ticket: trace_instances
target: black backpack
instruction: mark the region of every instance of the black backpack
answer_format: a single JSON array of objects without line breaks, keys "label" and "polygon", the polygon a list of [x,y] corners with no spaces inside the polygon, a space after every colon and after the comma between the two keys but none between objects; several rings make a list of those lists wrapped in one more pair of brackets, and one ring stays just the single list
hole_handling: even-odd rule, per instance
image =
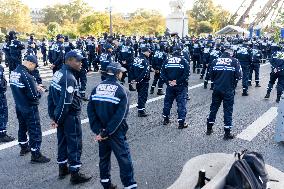
[{"label": "black backpack", "polygon": [[239,152],[238,155],[238,159],[232,166],[227,176],[226,177],[225,185],[223,189],[266,189],[267,184],[268,180],[269,182],[268,175],[262,155],[256,152],[249,152],[245,151],[240,154]]}]

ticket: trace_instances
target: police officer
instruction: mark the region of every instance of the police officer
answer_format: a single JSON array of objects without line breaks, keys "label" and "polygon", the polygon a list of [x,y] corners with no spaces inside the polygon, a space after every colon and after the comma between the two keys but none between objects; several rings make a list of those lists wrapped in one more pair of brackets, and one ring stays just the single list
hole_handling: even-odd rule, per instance
[{"label": "police officer", "polygon": [[[59,165],[59,178],[62,179],[67,175],[71,173],[70,183],[75,184],[83,183],[89,181],[92,177],[88,177],[78,171],[81,166],[81,162],[80,159],[82,151],[82,132],[80,115],[81,113],[81,101],[79,93],[79,89],[77,81],[74,74],[78,73],[80,71],[82,64],[81,62],[83,58],[82,54],[77,51],[72,50],[66,54],[65,59],[65,63],[60,70],[55,73],[52,80],[48,97],[48,110],[49,116],[52,121],[52,127],[57,128],[58,150],[58,154],[57,161]],[[69,168],[68,170],[67,163],[69,163]]]},{"label": "police officer", "polygon": [[[19,124],[18,139],[21,149],[20,155],[22,156],[26,154],[31,151],[32,154],[31,159],[31,163],[46,163],[51,160],[41,154],[40,150],[42,139],[42,134],[41,129],[39,112],[38,110],[39,100],[41,96],[40,92],[44,92],[45,89],[37,85],[34,77],[30,74],[36,67],[38,63],[36,57],[30,55],[25,57],[25,60],[22,65],[18,65],[16,69],[11,72],[10,79],[10,85],[15,102],[16,106],[16,113],[18,120]],[[27,136],[27,131],[29,135],[29,142]]]},{"label": "police officer", "polygon": [[203,79],[204,76],[208,67],[209,62],[210,58],[211,47],[211,43],[208,43],[204,49],[203,50],[202,57],[201,61],[202,60],[203,67],[201,72],[200,79]]},{"label": "police officer", "polygon": [[146,117],[148,116],[145,109],[145,105],[148,97],[149,84],[150,76],[150,65],[148,59],[150,55],[150,49],[146,47],[142,47],[141,49],[141,53],[138,57],[134,59],[134,63],[132,64],[130,72],[132,73],[132,84],[136,83],[136,87],[138,94],[138,107],[137,105],[138,111],[138,117]]},{"label": "police officer", "polygon": [[13,68],[10,68],[11,62],[10,64],[11,58],[10,53],[10,49],[9,45],[10,45],[9,35],[6,35],[5,37],[5,41],[3,45],[3,48],[2,49],[5,55],[5,62],[6,66],[9,66],[9,72],[13,71],[11,69]]},{"label": "police officer", "polygon": [[89,71],[92,71],[91,67],[92,63],[94,67],[94,72],[96,72],[100,69],[99,68],[95,61],[96,57],[96,50],[97,46],[96,45],[93,37],[89,37],[87,40],[86,50],[88,55],[89,69]]},{"label": "police officer", "polygon": [[164,81],[161,79],[160,74],[163,63],[166,61],[167,57],[166,53],[164,51],[164,45],[158,45],[156,46],[156,50],[154,53],[152,60],[152,67],[154,70],[155,71],[154,78],[153,82],[151,87],[150,94],[153,94],[156,86],[158,83],[158,88],[157,95],[164,95],[163,88]]},{"label": "police officer", "polygon": [[186,111],[187,97],[187,93],[188,79],[190,72],[189,64],[187,62],[181,55],[181,49],[178,45],[173,48],[173,53],[171,57],[166,61],[162,68],[161,74],[161,78],[164,80],[167,85],[166,94],[164,101],[163,115],[164,119],[163,125],[169,124],[170,120],[169,121],[170,112],[174,100],[176,99],[177,103],[178,111],[177,109],[178,115],[178,120],[179,124],[178,129],[188,128],[188,124],[185,122],[187,110]]},{"label": "police officer", "polygon": [[39,49],[39,47],[36,42],[33,33],[31,36],[30,34],[30,39],[28,41],[28,46],[30,46],[30,47],[34,52],[34,53],[37,57],[37,52]]},{"label": "police officer", "polygon": [[8,119],[8,111],[6,95],[7,86],[7,82],[5,78],[4,72],[4,68],[0,65],[0,142],[10,142],[14,140],[14,138],[8,135],[6,130]]},{"label": "police officer", "polygon": [[99,151],[100,163],[99,163],[101,183],[105,189],[113,189],[117,188],[111,181],[110,169],[111,167],[111,152],[113,151],[119,164],[121,180],[125,188],[132,189],[136,189],[137,185],[134,179],[134,172],[128,142],[127,144],[126,134],[128,127],[126,120],[129,110],[129,91],[118,82],[121,80],[123,73],[127,70],[118,63],[112,62],[107,68],[107,79],[99,84],[92,92],[88,106],[88,115],[91,129],[96,135],[96,139],[99,143]]},{"label": "police officer", "polygon": [[10,57],[10,62],[9,68],[10,72],[14,70],[17,66],[21,64],[22,60],[22,55],[21,51],[26,48],[25,47],[24,44],[18,40],[17,39],[16,34],[18,34],[14,31],[10,31],[9,34],[9,41]]},{"label": "police officer", "polygon": [[248,96],[248,92],[250,69],[252,57],[251,53],[251,49],[248,46],[247,42],[243,42],[245,43],[240,47],[238,49],[236,53],[236,57],[239,61],[241,65],[243,74],[242,82],[243,90],[242,96]]},{"label": "police officer", "polygon": [[217,112],[222,102],[223,102],[224,112],[224,129],[225,133],[223,139],[226,140],[233,139],[235,135],[231,134],[233,106],[234,102],[235,90],[238,80],[240,80],[242,74],[240,65],[237,59],[233,58],[232,59],[233,51],[230,49],[228,47],[220,58],[214,60],[210,69],[210,76],[211,80],[214,84],[213,92],[212,97],[212,102],[210,108],[210,112],[209,116],[207,120],[207,130],[206,134],[210,136],[213,132],[213,126],[215,122]]},{"label": "police officer", "polygon": [[196,68],[197,70],[197,74],[200,74],[201,62],[202,52],[202,48],[198,40],[194,42],[192,50],[192,54],[193,68],[193,73],[196,73]]},{"label": "police officer", "polygon": [[69,52],[70,51],[75,49],[75,46],[73,45],[74,44],[69,41],[69,36],[64,36],[64,45],[63,43],[64,46],[65,54]]},{"label": "police officer", "polygon": [[74,50],[79,52],[77,53],[81,53],[84,58],[83,60],[82,58],[82,66],[80,71],[77,76],[77,78],[79,86],[79,93],[81,97],[82,100],[84,101],[88,101],[88,98],[86,98],[86,91],[87,79],[88,65],[88,61],[86,53],[83,51],[78,49]]},{"label": "police officer", "polygon": [[51,69],[53,70],[53,74],[54,73],[59,70],[60,70],[64,62],[65,49],[63,44],[64,40],[64,36],[62,34],[58,34],[57,37],[57,41],[54,45],[53,43],[52,52],[52,64]]},{"label": "police officer", "polygon": [[259,83],[260,81],[259,79],[260,65],[262,57],[262,52],[261,52],[256,44],[254,44],[252,51],[252,63],[250,69],[249,84],[247,85],[251,86],[252,84],[251,85],[252,80],[253,72],[255,72],[255,83],[256,83],[255,87],[261,87]]},{"label": "police officer", "polygon": [[47,52],[48,42],[46,38],[43,38],[41,44],[40,43],[40,48],[43,58],[44,66],[47,66],[48,65],[47,60]]},{"label": "police officer", "polygon": [[107,43],[104,46],[103,52],[98,58],[99,63],[100,61],[101,69],[101,80],[103,81],[105,80],[107,76],[106,69],[109,64],[114,61],[114,57],[112,56],[113,48],[111,44]]},{"label": "police officer", "polygon": [[276,102],[279,103],[280,101],[280,99],[284,89],[284,49],[281,50],[283,51],[278,51],[273,54],[271,59],[270,61],[272,69],[272,71],[270,75],[270,80],[268,86],[267,93],[265,97],[267,100],[270,96],[270,94],[274,84],[278,78],[277,89],[277,95]]}]

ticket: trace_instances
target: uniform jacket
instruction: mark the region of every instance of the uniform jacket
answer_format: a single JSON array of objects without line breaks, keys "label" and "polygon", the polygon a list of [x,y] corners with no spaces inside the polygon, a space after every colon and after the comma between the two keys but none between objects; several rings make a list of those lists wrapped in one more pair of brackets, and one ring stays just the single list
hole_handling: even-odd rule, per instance
[{"label": "uniform jacket", "polygon": [[152,68],[155,70],[159,70],[163,67],[162,66],[166,60],[167,58],[167,56],[165,52],[157,50],[157,52],[156,50],[153,56],[152,63]]},{"label": "uniform jacket", "polygon": [[74,74],[76,71],[72,69],[69,65],[64,64],[61,69],[54,74],[49,90],[48,101],[48,111],[50,118],[56,122],[57,124],[62,125],[68,114],[69,115],[73,115],[75,116],[80,115],[81,109],[81,100],[79,94],[78,88],[78,84]]},{"label": "uniform jacket", "polygon": [[115,76],[110,76],[93,89],[88,106],[87,110],[91,129],[94,133],[98,135],[103,128],[108,136],[114,134],[119,128],[121,125],[126,124],[126,120],[129,110],[129,91],[123,86],[119,83]]},{"label": "uniform jacket", "polygon": [[2,94],[6,92],[7,88],[7,82],[5,78],[4,71],[3,65],[2,67],[0,64],[0,94]]},{"label": "uniform jacket", "polygon": [[134,63],[131,66],[132,79],[139,83],[142,82],[148,82],[150,79],[150,65],[148,60],[144,54],[141,54],[140,56],[134,59]]}]

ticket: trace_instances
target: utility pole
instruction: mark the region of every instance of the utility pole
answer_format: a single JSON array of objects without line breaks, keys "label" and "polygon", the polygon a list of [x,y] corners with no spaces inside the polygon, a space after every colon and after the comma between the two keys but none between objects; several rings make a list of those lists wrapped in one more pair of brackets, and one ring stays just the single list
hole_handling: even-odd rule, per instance
[{"label": "utility pole", "polygon": [[110,31],[110,36],[114,35],[113,34],[113,30],[112,19],[112,11],[111,0],[110,0],[109,4],[110,2],[109,7],[110,21],[110,30],[109,33]]}]

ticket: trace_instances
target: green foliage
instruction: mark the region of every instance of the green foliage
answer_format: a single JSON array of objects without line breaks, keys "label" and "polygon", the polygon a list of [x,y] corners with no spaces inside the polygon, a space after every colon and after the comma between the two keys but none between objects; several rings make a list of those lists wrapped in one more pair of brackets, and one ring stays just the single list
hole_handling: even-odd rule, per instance
[{"label": "green foliage", "polygon": [[25,5],[19,0],[0,0],[0,5],[1,3],[0,10],[0,28],[5,32],[9,31],[10,30],[15,30],[21,32],[30,32],[31,28],[31,21],[30,12],[29,8]]},{"label": "green foliage", "polygon": [[61,32],[61,28],[59,24],[56,22],[50,22],[47,27],[47,33],[50,37],[53,36],[54,36]]},{"label": "green foliage", "polygon": [[197,31],[199,34],[204,33],[211,33],[213,30],[213,28],[210,22],[206,21],[202,21],[198,23]]}]

